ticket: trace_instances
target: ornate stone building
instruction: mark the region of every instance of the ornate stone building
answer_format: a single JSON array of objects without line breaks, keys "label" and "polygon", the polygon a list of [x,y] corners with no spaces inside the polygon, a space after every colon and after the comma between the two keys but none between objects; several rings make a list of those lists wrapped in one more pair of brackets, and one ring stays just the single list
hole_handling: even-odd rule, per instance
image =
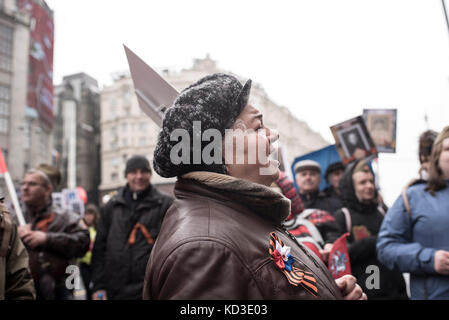
[{"label": "ornate stone building", "polygon": [[[31,37],[39,22],[27,8],[20,7],[25,1],[11,0],[0,0],[0,146],[2,150],[10,173],[16,188],[23,177],[25,171],[44,162],[50,163],[52,159],[51,154],[51,125],[42,121],[38,108],[29,105],[30,97],[38,96],[42,91],[30,90],[31,57],[43,58],[40,42]],[[53,12],[43,0],[35,0],[33,3],[46,13],[49,23],[53,18]],[[53,31],[41,34],[46,36],[47,51],[52,51],[52,43],[49,39],[53,39]],[[4,180],[0,178],[0,193],[4,196],[9,196],[3,185]],[[51,75],[53,66],[50,62],[46,67],[47,74]],[[50,93],[46,90],[44,98],[38,97],[39,101],[49,97]],[[51,106],[51,99],[44,100]]]},{"label": "ornate stone building", "polygon": [[[124,172],[126,161],[129,157],[135,154],[141,154],[147,156],[152,161],[155,146],[159,129],[153,121],[140,110],[134,90],[132,80],[128,74],[123,74],[114,78],[114,83],[104,89],[101,95],[101,149],[102,168],[100,194],[105,195],[126,183]],[[278,130],[280,134],[280,140],[287,162],[291,163],[296,157],[324,147],[329,144],[317,133],[312,130],[306,123],[295,118],[287,108],[276,105],[268,96],[261,86],[253,81],[250,101],[261,110],[264,115],[264,121],[268,127]],[[216,62],[208,56],[203,59],[195,59],[191,68],[176,72],[165,70],[159,71],[162,76],[179,91],[207,74],[219,72],[230,73],[218,68]],[[160,189],[170,193],[175,179],[165,179],[153,172],[152,182]],[[236,75],[242,82],[245,80]]]}]

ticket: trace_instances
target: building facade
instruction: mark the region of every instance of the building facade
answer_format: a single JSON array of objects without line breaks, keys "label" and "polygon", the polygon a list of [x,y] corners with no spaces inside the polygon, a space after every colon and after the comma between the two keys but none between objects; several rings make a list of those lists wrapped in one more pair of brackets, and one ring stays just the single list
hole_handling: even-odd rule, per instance
[{"label": "building facade", "polygon": [[[100,117],[101,139],[101,177],[100,194],[104,195],[127,183],[124,174],[127,159],[134,155],[139,154],[144,155],[152,161],[152,153],[155,147],[159,128],[153,121],[140,110],[134,91],[132,79],[127,75],[118,75],[111,86],[104,88],[101,94],[101,113]],[[168,183],[154,172],[152,182],[159,184]]]},{"label": "building facade", "polygon": [[63,83],[55,87],[54,111],[53,152],[54,164],[60,169],[62,177],[61,188],[73,189],[79,186],[86,190],[89,202],[97,204],[99,199],[98,188],[100,181],[101,164],[100,159],[100,95],[97,80],[84,73],[80,73],[63,77]]},{"label": "building facade", "polygon": [[[30,80],[32,53],[32,49],[37,42],[33,40],[33,36],[38,28],[34,12],[23,7],[23,2],[15,0],[0,0],[0,146],[3,152],[8,169],[16,187],[22,178],[25,171],[41,163],[51,163],[51,126],[40,118],[38,110],[30,106],[29,101],[33,94],[37,95],[37,91],[30,90]],[[44,1],[35,0],[33,4],[43,12],[51,22],[53,18],[53,12]],[[46,34],[48,42],[46,48],[47,52],[53,52],[53,42],[49,40],[54,35],[50,32]],[[51,59],[51,63],[46,63],[46,69],[47,76],[52,77],[52,56],[45,55]],[[8,196],[2,178],[0,183],[2,195]],[[47,89],[47,97],[52,95]]]},{"label": "building facade", "polygon": [[[104,200],[115,190],[126,183],[124,175],[126,160],[131,156],[137,154],[145,155],[152,162],[153,154],[157,140],[159,128],[153,121],[140,110],[133,86],[133,81],[127,73],[117,76],[112,85],[105,88],[101,94],[101,157],[102,167],[100,191],[101,196],[106,196]],[[329,145],[320,135],[312,130],[306,123],[295,118],[287,108],[276,105],[268,96],[261,86],[253,82],[250,101],[264,113],[264,121],[268,127],[278,130],[280,134],[280,143],[283,149],[283,155],[290,164],[298,156],[302,155]],[[208,74],[225,71],[219,69],[215,61],[208,56],[203,59],[195,59],[191,68],[176,72],[171,72],[167,70],[161,70],[160,74],[174,87],[179,91]],[[171,193],[176,178],[167,179],[160,176],[153,172],[152,182],[164,192]],[[234,75],[243,81],[240,76]]]}]

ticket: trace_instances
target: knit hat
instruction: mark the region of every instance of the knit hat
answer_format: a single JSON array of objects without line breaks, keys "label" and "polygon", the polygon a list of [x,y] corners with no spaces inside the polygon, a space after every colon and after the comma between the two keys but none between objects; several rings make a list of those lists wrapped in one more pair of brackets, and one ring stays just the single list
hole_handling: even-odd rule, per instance
[{"label": "knit hat", "polygon": [[311,170],[321,173],[321,167],[319,163],[313,160],[302,160],[295,164],[294,170],[296,174],[297,173],[306,170]]},{"label": "knit hat", "polygon": [[142,169],[147,171],[151,173],[152,172],[150,164],[146,157],[139,155],[135,155],[133,156],[127,160],[126,164],[125,173],[125,177],[130,172],[137,169]]},{"label": "knit hat", "polygon": [[434,146],[435,146],[440,143],[447,138],[449,138],[449,126],[444,127],[434,142]]},{"label": "knit hat", "polygon": [[[197,154],[195,158],[193,152],[202,151],[211,141],[202,141],[201,137],[194,136],[194,122],[200,123],[201,129],[200,134],[209,129],[217,129],[224,139],[225,130],[231,127],[247,103],[250,94],[251,80],[247,81],[244,86],[234,76],[218,73],[202,78],[182,91],[165,114],[154,153],[153,165],[156,172],[163,177],[170,177],[179,176],[192,171],[205,171],[221,173],[226,173],[224,163],[216,163],[206,164],[201,156],[199,160]],[[170,157],[172,150],[180,141],[171,139],[171,134],[178,129],[182,129],[188,133],[190,140],[188,145],[190,154],[188,163],[183,162],[175,164]],[[193,144],[195,139],[200,140],[200,150],[194,149]]]},{"label": "knit hat", "polygon": [[331,164],[327,167],[325,174],[325,178],[327,182],[328,180],[328,178],[330,174],[336,171],[340,170],[344,171],[344,164],[343,166],[342,162],[335,162]]}]

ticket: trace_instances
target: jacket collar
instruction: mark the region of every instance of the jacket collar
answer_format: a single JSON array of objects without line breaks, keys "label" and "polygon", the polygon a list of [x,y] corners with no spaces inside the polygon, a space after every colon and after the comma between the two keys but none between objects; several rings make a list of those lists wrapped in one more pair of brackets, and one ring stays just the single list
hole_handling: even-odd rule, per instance
[{"label": "jacket collar", "polygon": [[[148,191],[149,192],[145,192],[146,195],[140,200],[141,204],[152,204],[155,202],[159,201],[159,192],[150,184]],[[125,192],[130,192],[128,184],[127,185],[119,189],[117,195],[112,199],[116,202],[121,204],[127,206],[127,202],[125,198]]]},{"label": "jacket collar", "polygon": [[279,225],[286,219],[290,212],[290,200],[286,198],[281,194],[263,185],[240,179],[227,175],[209,172],[198,171],[188,173],[178,178],[175,188],[175,195],[178,197],[182,191],[190,191],[191,193],[209,197],[221,202],[230,207],[243,207],[264,218]]},{"label": "jacket collar", "polygon": [[33,225],[39,220],[47,217],[52,213],[53,207],[51,199],[44,208],[37,212],[32,212],[29,208],[29,207],[24,204],[23,205],[23,214],[25,218],[26,222],[30,223]]},{"label": "jacket collar", "polygon": [[308,193],[299,193],[302,199],[303,200],[308,201],[312,201],[318,198],[322,197],[326,197],[326,195],[323,191],[318,190]]}]

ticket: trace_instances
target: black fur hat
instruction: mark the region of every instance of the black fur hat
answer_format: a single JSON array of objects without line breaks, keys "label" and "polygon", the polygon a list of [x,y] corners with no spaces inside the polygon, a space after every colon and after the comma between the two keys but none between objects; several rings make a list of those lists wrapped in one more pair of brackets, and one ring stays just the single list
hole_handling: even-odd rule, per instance
[{"label": "black fur hat", "polygon": [[328,183],[329,181],[328,179],[330,174],[336,171],[340,170],[344,171],[345,167],[342,163],[343,162],[333,162],[335,163],[331,163],[327,168],[325,174],[325,178]]},{"label": "black fur hat", "polygon": [[147,158],[143,156],[139,155],[135,155],[133,156],[127,160],[126,164],[125,173],[125,177],[130,172],[137,169],[142,169],[147,171],[150,173],[152,173],[151,167],[149,162]]},{"label": "black fur hat", "polygon": [[[163,177],[173,177],[194,171],[207,171],[221,173],[225,173],[224,164],[205,164],[201,156],[200,163],[193,164],[193,125],[194,121],[199,121],[201,128],[201,133],[209,129],[217,129],[224,138],[225,129],[230,128],[248,102],[251,86],[251,79],[242,85],[238,79],[233,76],[221,73],[216,73],[202,78],[182,91],[165,114],[154,154],[153,166],[156,172]],[[172,149],[179,141],[171,141],[171,133],[177,129],[184,129],[189,133],[190,141],[190,163],[173,164],[170,157]],[[211,142],[201,141],[201,150]]]}]

